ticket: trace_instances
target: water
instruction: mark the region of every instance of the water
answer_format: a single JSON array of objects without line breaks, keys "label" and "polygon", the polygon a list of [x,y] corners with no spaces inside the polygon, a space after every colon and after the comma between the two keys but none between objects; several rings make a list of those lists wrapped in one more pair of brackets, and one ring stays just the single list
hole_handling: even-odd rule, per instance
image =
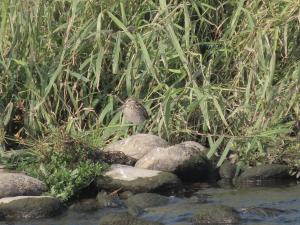
[{"label": "water", "polygon": [[[234,207],[241,213],[242,220],[240,224],[255,225],[274,225],[289,224],[293,225],[300,224],[300,184],[293,185],[287,184],[274,187],[252,187],[230,188],[203,187],[195,190],[190,198],[184,197],[170,197],[170,203],[169,205],[147,209],[147,212],[141,216],[148,220],[159,221],[167,225],[190,225],[189,220],[195,211],[203,204],[221,204]],[[34,221],[18,222],[0,222],[0,225],[98,225],[100,218],[108,212],[113,211],[123,211],[114,209],[98,210],[92,213],[81,213],[69,211],[58,217]],[[270,213],[257,213],[245,212],[244,209],[249,207],[273,208]],[[200,195],[201,203],[195,201]]]}]

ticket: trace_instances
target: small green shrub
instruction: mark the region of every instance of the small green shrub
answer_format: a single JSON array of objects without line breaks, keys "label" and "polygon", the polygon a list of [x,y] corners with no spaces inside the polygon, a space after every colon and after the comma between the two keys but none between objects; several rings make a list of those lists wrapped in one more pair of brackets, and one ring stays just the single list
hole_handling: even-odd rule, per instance
[{"label": "small green shrub", "polygon": [[19,154],[12,154],[8,157],[4,157],[0,158],[5,165],[10,168],[22,171],[45,182],[49,189],[50,194],[59,198],[65,201],[76,194],[83,188],[88,186],[99,175],[107,168],[107,165],[103,163],[95,161],[91,156],[94,150],[93,147],[82,143],[73,138],[68,135],[64,135],[61,133],[56,131],[40,139],[32,142],[30,147],[24,150]]}]

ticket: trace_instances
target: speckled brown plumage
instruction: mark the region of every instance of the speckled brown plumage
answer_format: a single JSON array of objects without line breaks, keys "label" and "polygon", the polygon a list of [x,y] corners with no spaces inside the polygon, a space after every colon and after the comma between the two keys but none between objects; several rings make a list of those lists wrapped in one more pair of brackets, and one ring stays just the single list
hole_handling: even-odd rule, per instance
[{"label": "speckled brown plumage", "polygon": [[132,98],[128,98],[123,105],[122,108],[123,113],[126,120],[132,123],[141,123],[148,119],[149,117],[149,116],[146,110],[143,105],[138,102]]}]

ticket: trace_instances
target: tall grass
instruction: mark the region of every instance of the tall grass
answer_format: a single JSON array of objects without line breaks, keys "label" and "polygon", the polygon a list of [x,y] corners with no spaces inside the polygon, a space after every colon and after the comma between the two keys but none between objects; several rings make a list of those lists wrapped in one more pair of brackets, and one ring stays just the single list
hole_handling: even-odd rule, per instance
[{"label": "tall grass", "polygon": [[[44,135],[59,127],[68,133],[81,133],[95,142],[96,145],[111,139],[127,136],[131,126],[123,122],[119,102],[129,96],[141,99],[152,117],[144,127],[143,131],[157,134],[173,142],[189,139],[196,140],[210,146],[209,157],[217,152],[221,154],[219,166],[231,150],[237,154],[241,162],[250,164],[268,161],[280,161],[290,145],[299,141],[296,131],[291,136],[292,128],[296,121],[300,120],[299,91],[300,69],[298,48],[300,39],[299,13],[300,1],[296,0],[265,1],[259,0],[220,1],[214,0],[178,1],[124,0],[115,1],[49,0],[2,0],[0,16],[0,104],[4,109],[2,113],[7,138],[14,137],[19,140]],[[299,148],[293,151],[299,154]],[[294,166],[300,161],[293,161]]]}]

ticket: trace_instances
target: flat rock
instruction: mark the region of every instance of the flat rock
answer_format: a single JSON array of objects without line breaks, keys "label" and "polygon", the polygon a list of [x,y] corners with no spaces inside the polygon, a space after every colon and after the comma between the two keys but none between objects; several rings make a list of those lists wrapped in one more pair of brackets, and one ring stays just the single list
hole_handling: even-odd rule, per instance
[{"label": "flat rock", "polygon": [[111,166],[110,170],[105,173],[104,176],[99,176],[96,180],[96,184],[99,190],[103,189],[108,190],[113,190],[120,189],[123,191],[130,191],[136,193],[148,192],[159,189],[162,189],[179,185],[180,181],[177,176],[171,173],[154,170],[150,170],[144,169],[123,165],[115,164]]},{"label": "flat rock", "polygon": [[21,173],[15,173],[1,172],[0,175],[0,198],[6,197],[21,196],[25,195],[30,196],[28,195],[33,196],[40,195],[44,192],[48,190],[45,184],[39,180]]},{"label": "flat rock", "polygon": [[63,210],[63,207],[61,201],[53,197],[47,196],[19,196],[15,197],[0,198],[0,215],[2,215],[2,220],[9,220],[30,219],[34,219],[50,217],[60,214]]},{"label": "flat rock", "polygon": [[72,204],[69,208],[70,210],[78,212],[92,212],[98,210],[100,208],[96,199],[82,199]]},{"label": "flat rock", "polygon": [[139,159],[135,165],[135,167],[147,169],[164,171],[169,172],[175,172],[181,179],[186,180],[194,181],[201,180],[205,180],[210,173],[211,175],[212,165],[206,156],[206,148],[200,144],[196,142],[191,141],[187,141],[182,143],[167,147],[161,147],[155,148]]},{"label": "flat rock", "polygon": [[149,134],[137,134],[131,136],[127,138],[110,144],[105,148],[104,147],[104,151],[113,152],[122,152],[126,155],[135,159],[139,159],[153,149],[159,147],[164,147],[168,146],[168,142],[163,139],[155,135]]},{"label": "flat rock", "polygon": [[227,224],[225,225],[234,224],[239,224],[240,218],[239,213],[233,208],[228,206],[220,205],[203,205],[195,214],[192,218],[192,223],[193,225],[212,224]]},{"label": "flat rock", "polygon": [[192,225],[190,221],[195,212],[199,211],[203,204],[196,203],[191,201],[188,199],[171,199],[170,197],[170,204],[165,204],[160,206],[150,207],[144,210],[143,214],[142,214],[144,218],[159,218],[159,221],[163,223],[177,225],[178,222],[181,221],[188,224],[188,225]]},{"label": "flat rock", "polygon": [[282,215],[280,214],[285,214],[290,212],[287,210],[278,209],[274,208],[258,207],[248,207],[250,208],[245,208],[240,211],[244,214],[248,214],[250,216],[268,217],[276,217]]},{"label": "flat rock", "polygon": [[127,204],[128,208],[133,207],[137,207],[142,208],[142,209],[151,207],[160,206],[168,204],[169,200],[169,198],[165,196],[160,195],[155,193],[140,193],[130,197],[126,200],[126,206]]},{"label": "flat rock", "polygon": [[290,178],[289,171],[289,169],[287,165],[272,164],[268,165],[262,165],[246,169],[238,178],[237,181],[239,182],[243,182],[259,180],[268,180],[277,179]]}]

